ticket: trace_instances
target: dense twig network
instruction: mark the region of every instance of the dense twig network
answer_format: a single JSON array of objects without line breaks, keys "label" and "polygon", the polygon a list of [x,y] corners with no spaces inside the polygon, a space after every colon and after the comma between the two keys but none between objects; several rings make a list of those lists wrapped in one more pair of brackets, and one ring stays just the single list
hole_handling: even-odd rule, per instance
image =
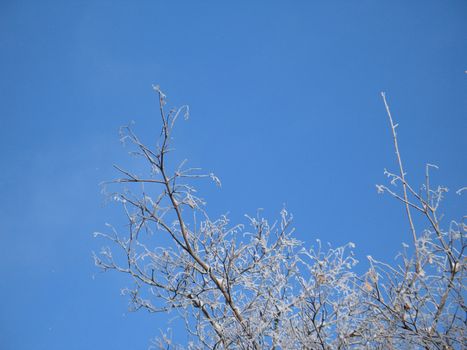
[{"label": "dense twig network", "polygon": [[[277,222],[272,224],[260,216],[248,217],[248,226],[232,225],[226,216],[211,220],[192,183],[198,178],[208,177],[220,185],[219,179],[214,174],[200,174],[198,169],[186,168],[184,163],[169,171],[168,158],[174,125],[179,116],[188,116],[188,106],[165,111],[166,96],[155,86],[159,102],[162,127],[159,143],[155,148],[147,147],[128,126],[122,129],[122,140],[132,143],[136,155],[143,157],[148,167],[147,175],[142,177],[116,166],[122,177],[111,182],[120,187],[111,197],[121,204],[129,222],[125,234],[110,226],[109,233],[96,233],[112,242],[112,248],[104,248],[95,257],[96,264],[104,270],[114,270],[130,275],[135,283],[134,288],[124,290],[130,297],[134,309],[144,308],[152,312],[167,312],[175,309],[184,320],[191,340],[184,348],[192,349],[462,349],[466,343],[465,266],[465,223],[453,221],[445,228],[441,226],[438,210],[447,188],[442,187],[432,188],[429,171],[434,165],[427,165],[423,191],[418,192],[408,183],[398,146],[396,128],[384,94],[382,94],[390,123],[399,169],[398,173],[386,172],[391,185],[377,185],[378,192],[386,192],[402,202],[407,213],[413,246],[405,245],[398,262],[389,264],[369,257],[369,269],[363,276],[354,273],[353,243],[337,248],[324,248],[318,240],[314,248],[308,249],[293,237],[292,218],[284,208]],[[156,348],[183,348],[172,344],[169,336],[164,334],[152,345]],[[417,232],[412,211],[419,214],[426,220],[427,228]],[[402,193],[398,192],[397,184],[402,184]]]}]

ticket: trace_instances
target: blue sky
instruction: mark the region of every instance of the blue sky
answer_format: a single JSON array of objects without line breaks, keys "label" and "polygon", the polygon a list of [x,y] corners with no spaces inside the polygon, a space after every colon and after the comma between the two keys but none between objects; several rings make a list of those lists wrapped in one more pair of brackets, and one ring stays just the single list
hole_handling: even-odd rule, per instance
[{"label": "blue sky", "polygon": [[[122,222],[115,207],[105,205],[97,183],[115,177],[111,164],[128,162],[126,152],[118,143],[118,128],[134,119],[137,131],[148,141],[158,134],[157,106],[151,83],[160,84],[173,105],[190,104],[192,118],[179,124],[175,137],[177,156],[218,175],[224,184],[221,190],[209,185],[200,185],[212,216],[228,213],[235,222],[242,220],[243,215],[264,207],[264,215],[274,219],[284,204],[294,214],[298,237],[311,246],[317,237],[336,245],[354,241],[358,257],[369,255],[391,260],[404,240],[409,240],[402,207],[387,197],[377,196],[374,184],[384,182],[383,168],[395,168],[394,155],[380,91],[386,91],[399,128],[400,143],[409,177],[415,184],[421,182],[425,162],[441,166],[434,177],[453,190],[466,185],[467,70],[467,2],[461,1],[229,1],[5,1],[0,2],[0,145],[2,152],[0,179],[0,245],[2,249],[0,301],[0,348],[5,349],[144,349],[169,317],[127,312],[127,301],[118,291],[130,282],[115,274],[101,274],[93,265],[90,253],[103,243],[92,239],[92,232],[104,229],[104,222]],[[451,193],[446,206],[448,216],[461,214],[466,199]]]}]

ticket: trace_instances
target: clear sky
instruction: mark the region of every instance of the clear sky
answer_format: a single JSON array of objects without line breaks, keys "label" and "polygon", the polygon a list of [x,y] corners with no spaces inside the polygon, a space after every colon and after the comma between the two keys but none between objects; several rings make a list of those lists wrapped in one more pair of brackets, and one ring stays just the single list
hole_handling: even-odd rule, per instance
[{"label": "clear sky", "polygon": [[[105,205],[97,183],[115,176],[111,164],[127,162],[126,152],[118,143],[118,127],[135,119],[137,132],[150,142],[158,133],[157,103],[150,84],[159,83],[173,105],[190,104],[191,119],[179,124],[175,137],[177,157],[190,159],[191,164],[216,173],[223,181],[222,189],[201,185],[211,216],[228,213],[235,222],[263,207],[265,216],[275,218],[284,204],[294,214],[298,237],[311,246],[318,237],[335,245],[355,241],[358,258],[371,255],[391,261],[403,240],[410,241],[402,207],[387,197],[376,195],[375,184],[384,182],[383,168],[395,168],[394,155],[380,91],[385,89],[399,128],[400,144],[410,180],[419,184],[426,161],[441,166],[434,177],[453,190],[466,185],[467,70],[467,2],[463,0],[383,1],[374,0],[310,1],[41,1],[1,0],[0,5],[0,135],[1,159],[0,186],[0,262],[0,348],[5,350],[40,349],[144,349],[170,316],[126,313],[127,299],[118,292],[130,282],[115,274],[101,274],[93,265],[90,253],[103,243],[92,238],[92,232],[105,229],[104,222],[121,222],[116,209]],[[451,190],[447,214],[459,214],[467,203]]]}]

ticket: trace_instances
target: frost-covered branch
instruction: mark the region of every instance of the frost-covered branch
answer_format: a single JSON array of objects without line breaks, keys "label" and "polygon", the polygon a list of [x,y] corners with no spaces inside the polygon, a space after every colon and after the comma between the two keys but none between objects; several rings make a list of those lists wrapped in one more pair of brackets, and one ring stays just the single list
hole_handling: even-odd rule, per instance
[{"label": "frost-covered branch", "polygon": [[[465,223],[455,221],[442,225],[439,212],[441,202],[448,189],[441,187],[432,188],[428,165],[423,191],[418,192],[409,184],[402,163],[394,124],[385,96],[384,101],[392,132],[399,170],[397,174],[386,171],[390,185],[378,185],[379,192],[386,192],[403,203],[408,217],[413,246],[404,245],[396,263],[389,263],[368,257],[368,271],[362,275],[355,272],[356,260],[352,251],[355,247],[353,243],[335,248],[317,241],[310,249],[293,237],[292,217],[284,208],[276,221],[271,222],[259,215],[247,217],[245,223],[234,225],[225,215],[212,220],[206,211],[205,202],[196,192],[195,181],[208,177],[220,186],[220,181],[214,174],[187,167],[185,161],[175,167],[169,160],[175,122],[181,115],[188,116],[188,106],[166,110],[166,96],[156,87],[162,126],[159,141],[155,147],[149,147],[138,138],[130,126],[122,128],[122,141],[131,145],[133,154],[145,162],[148,171],[142,175],[115,165],[121,177],[105,184],[114,191],[108,196],[122,207],[127,223],[123,231],[108,225],[108,232],[95,234],[110,243],[94,256],[96,264],[104,270],[113,270],[130,276],[135,287],[125,289],[134,310],[145,309],[151,312],[175,312],[184,320],[186,331],[191,340],[184,348],[191,349],[461,349],[465,343],[466,316],[465,293]],[[180,349],[165,332],[154,344],[155,349]],[[418,214],[426,220],[426,230],[416,233],[413,214]],[[402,191],[398,191],[397,184],[402,184]]]}]

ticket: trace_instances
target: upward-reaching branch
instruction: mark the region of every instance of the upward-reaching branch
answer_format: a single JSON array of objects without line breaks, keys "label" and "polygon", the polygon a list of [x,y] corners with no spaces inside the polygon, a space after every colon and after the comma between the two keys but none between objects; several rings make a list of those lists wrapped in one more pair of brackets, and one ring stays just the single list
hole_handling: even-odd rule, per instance
[{"label": "upward-reaching branch", "polygon": [[419,257],[417,245],[417,236],[415,226],[412,217],[409,199],[408,197],[407,184],[405,176],[406,175],[404,169],[401,156],[399,149],[397,136],[396,129],[398,125],[394,123],[390,110],[389,106],[387,102],[385,92],[381,92],[381,93],[389,120],[393,138],[394,147],[399,167],[400,177],[403,187],[403,196],[405,204],[406,212],[409,223],[415,250],[416,267],[416,271],[418,274],[420,270]]}]

